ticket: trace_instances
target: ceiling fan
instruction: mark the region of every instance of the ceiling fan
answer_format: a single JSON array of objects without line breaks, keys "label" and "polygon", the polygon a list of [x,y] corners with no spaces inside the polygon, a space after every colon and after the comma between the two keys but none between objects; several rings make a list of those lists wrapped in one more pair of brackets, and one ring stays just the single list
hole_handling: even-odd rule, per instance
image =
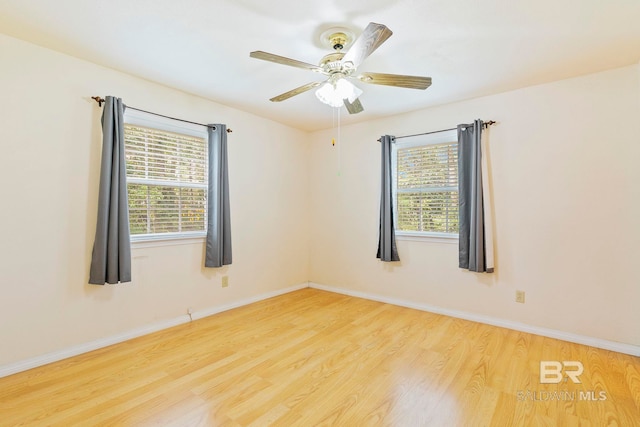
[{"label": "ceiling fan", "polygon": [[280,102],[320,86],[315,94],[320,101],[333,107],[340,107],[344,105],[350,114],[356,114],[364,110],[359,98],[363,91],[346,79],[356,79],[364,83],[424,90],[431,85],[431,77],[426,77],[366,72],[356,74],[357,67],[372,53],[394,33],[384,25],[371,22],[354,42],[346,53],[341,50],[352,40],[352,35],[348,30],[340,29],[331,29],[322,34],[335,51],[324,56],[320,61],[318,66],[262,51],[255,51],[250,53],[250,57],[313,71],[328,77],[325,81],[312,82],[271,98],[271,102]]}]

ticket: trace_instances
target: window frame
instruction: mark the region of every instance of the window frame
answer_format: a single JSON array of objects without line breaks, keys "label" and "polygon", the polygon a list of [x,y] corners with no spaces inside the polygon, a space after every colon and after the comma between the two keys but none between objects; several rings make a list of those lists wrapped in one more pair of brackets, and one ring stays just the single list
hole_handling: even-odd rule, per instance
[{"label": "window frame", "polygon": [[[208,138],[207,128],[199,125],[176,121],[171,119],[140,111],[125,108],[124,117],[124,124],[144,127],[156,130],[175,133],[203,138],[206,145]],[[139,247],[137,248],[196,243],[204,242],[207,232],[207,223],[208,215],[206,211],[208,203],[205,203],[205,215],[204,230],[200,231],[193,231],[169,233],[147,234],[142,234],[130,235],[130,239],[132,246]],[[207,156],[205,159],[205,179],[208,180],[208,149],[206,150]],[[134,178],[134,183],[143,183],[144,179]],[[126,181],[128,186],[130,181],[128,175]]]},{"label": "window frame", "polygon": [[459,233],[450,233],[427,231],[403,231],[398,229],[397,220],[398,222],[397,185],[397,153],[398,149],[427,146],[448,143],[457,142],[457,129],[425,135],[419,135],[412,137],[407,137],[405,141],[401,140],[397,140],[392,145],[392,179],[394,218],[394,227],[397,240],[420,241],[439,243],[458,244]]}]

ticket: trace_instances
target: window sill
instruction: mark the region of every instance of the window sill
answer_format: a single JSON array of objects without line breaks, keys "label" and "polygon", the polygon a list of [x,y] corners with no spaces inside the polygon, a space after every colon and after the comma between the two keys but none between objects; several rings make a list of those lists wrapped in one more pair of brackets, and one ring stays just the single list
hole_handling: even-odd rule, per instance
[{"label": "window sill", "polygon": [[458,244],[458,234],[438,233],[414,232],[396,231],[396,240],[428,242],[433,243]]},{"label": "window sill", "polygon": [[206,235],[197,235],[193,236],[162,236],[146,237],[143,239],[136,239],[132,235],[131,245],[132,249],[138,249],[155,247],[200,244],[204,243],[206,239]]}]

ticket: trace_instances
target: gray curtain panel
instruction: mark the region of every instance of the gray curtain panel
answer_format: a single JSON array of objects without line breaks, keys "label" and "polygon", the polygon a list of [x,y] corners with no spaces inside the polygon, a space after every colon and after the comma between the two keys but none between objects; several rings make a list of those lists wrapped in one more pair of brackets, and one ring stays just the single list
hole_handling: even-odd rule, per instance
[{"label": "gray curtain panel", "polygon": [[400,261],[396,245],[394,224],[392,176],[392,143],[394,143],[394,137],[386,135],[381,137],[380,141],[381,149],[381,186],[380,211],[379,238],[377,256],[381,261],[389,262],[394,261]]},{"label": "gray curtain panel", "polygon": [[208,183],[208,224],[206,242],[206,248],[205,267],[219,267],[232,264],[231,228],[230,223],[229,187],[228,176],[227,143],[226,125],[220,124],[208,125],[208,150],[209,160]]},{"label": "gray curtain panel", "polygon": [[482,170],[482,152],[481,137],[484,123],[480,120],[475,120],[473,124],[462,124],[457,126],[458,144],[458,170],[459,192],[459,267],[476,272],[493,272],[493,268],[486,268],[486,252],[483,197]]},{"label": "gray curtain panel", "polygon": [[103,139],[98,206],[97,224],[90,271],[89,283],[100,285],[131,281],[131,254],[126,176],[123,115],[124,111],[124,106],[121,99],[107,96],[105,102],[102,118]]}]

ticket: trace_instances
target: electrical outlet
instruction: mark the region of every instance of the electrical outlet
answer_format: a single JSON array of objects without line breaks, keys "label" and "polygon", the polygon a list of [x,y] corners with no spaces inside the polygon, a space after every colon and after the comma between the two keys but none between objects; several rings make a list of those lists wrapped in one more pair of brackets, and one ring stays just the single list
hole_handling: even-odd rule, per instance
[{"label": "electrical outlet", "polygon": [[525,303],[525,291],[517,290],[516,291],[516,296],[515,301],[518,303]]},{"label": "electrical outlet", "polygon": [[228,287],[229,285],[229,280],[228,276],[222,276],[222,287]]}]

